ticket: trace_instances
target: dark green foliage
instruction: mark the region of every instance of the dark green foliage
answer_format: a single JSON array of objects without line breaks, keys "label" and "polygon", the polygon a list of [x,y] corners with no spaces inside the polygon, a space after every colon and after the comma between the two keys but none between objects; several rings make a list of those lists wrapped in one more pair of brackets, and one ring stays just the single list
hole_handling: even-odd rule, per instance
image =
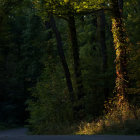
[{"label": "dark green foliage", "polygon": [[[105,10],[105,17],[104,25],[101,26],[99,12],[90,12],[93,7],[96,9],[101,8],[99,0],[95,6],[91,7],[89,15],[87,8],[85,12],[81,12],[84,8],[82,2],[79,3],[81,4],[80,12],[75,11],[78,4],[73,9],[71,14],[69,14],[70,6],[68,9],[62,5],[53,11],[56,24],[62,38],[62,45],[66,59],[65,61],[67,64],[71,77],[74,101],[72,102],[67,85],[67,80],[61,58],[58,49],[57,42],[54,29],[52,30],[47,13],[48,11],[43,12],[43,7],[28,0],[21,1],[15,0],[13,2],[9,0],[3,0],[0,4],[0,129],[4,129],[6,127],[25,124],[25,120],[32,133],[37,134],[74,134],[74,131],[77,131],[79,122],[83,121],[90,122],[97,119],[97,118],[106,112],[104,104],[106,100],[115,96],[114,90],[115,84],[115,50],[113,46],[113,37],[111,31],[111,19],[112,13]],[[132,105],[132,109],[135,114],[135,106],[139,108],[140,79],[140,36],[139,29],[140,25],[139,10],[139,4],[138,0],[131,0],[128,2],[124,2],[123,19],[125,23],[128,43],[127,50],[129,53],[128,65],[127,69],[130,80],[128,99]],[[107,128],[104,133],[139,134],[139,128],[138,121],[129,120],[131,121],[125,121],[123,126],[116,124],[109,128]],[[69,35],[70,27],[77,29],[76,30],[77,34],[71,33],[72,40]],[[71,20],[67,22],[68,18],[75,20],[75,27]],[[126,128],[121,130],[121,132],[115,130],[124,127]],[[63,14],[61,16],[57,14],[57,10]],[[103,52],[102,44],[106,45]],[[74,61],[74,58],[73,52],[77,54]],[[106,55],[106,62],[102,61]],[[65,11],[61,11],[63,6]],[[78,42],[73,40],[77,38]],[[107,98],[106,95],[106,88],[107,90]],[[134,118],[137,119],[137,114]],[[132,128],[134,131],[130,132]],[[104,33],[103,37],[101,33]],[[90,1],[95,3],[95,1]]]},{"label": "dark green foliage", "polygon": [[[0,35],[1,37],[0,57],[1,59],[0,63],[1,67],[0,82],[1,90],[0,92],[1,96],[0,101],[1,99],[0,105],[1,103],[0,114],[0,120],[2,123],[6,123],[10,125],[15,124],[23,124],[27,116],[27,112],[25,112],[25,102],[28,97],[29,99],[29,93],[28,88],[31,88],[36,83],[36,79],[40,74],[43,66],[41,60],[39,56],[44,54],[43,48],[42,50],[39,48],[44,46],[44,50],[45,50],[45,37],[46,35],[44,31],[44,39],[40,37],[42,36],[42,34],[43,26],[39,17],[35,16],[34,13],[33,13],[27,17],[28,12],[24,12],[24,11],[21,6],[21,9],[17,9],[16,11],[11,13],[9,16],[1,26],[1,31]],[[44,41],[44,43],[41,42]]]},{"label": "dark green foliage", "polygon": [[[44,71],[39,79],[37,84],[35,88],[33,89],[32,94],[32,99],[28,101],[29,107],[28,109],[31,113],[31,117],[29,120],[29,124],[31,124],[31,130],[35,133],[39,134],[44,133],[46,133],[52,129],[53,125],[56,126],[69,124],[72,121],[73,117],[72,107],[71,106],[68,94],[68,92],[65,87],[65,82],[64,75],[61,73],[62,69],[60,66],[60,65],[59,61],[58,64],[50,64],[52,65],[46,64],[46,69],[45,67]],[[54,60],[51,60],[55,58],[51,58],[49,61]]]},{"label": "dark green foliage", "polygon": [[120,124],[114,124],[108,127],[107,127],[103,130],[102,131],[100,134],[106,134],[117,135],[115,134],[120,135],[140,135],[140,121],[138,120],[127,120],[122,124],[124,125]]}]

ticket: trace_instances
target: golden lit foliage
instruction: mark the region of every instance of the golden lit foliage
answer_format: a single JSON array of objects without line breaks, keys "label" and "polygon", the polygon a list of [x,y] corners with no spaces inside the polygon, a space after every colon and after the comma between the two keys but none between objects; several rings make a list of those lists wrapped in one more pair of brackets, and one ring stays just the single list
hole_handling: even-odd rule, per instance
[{"label": "golden lit foliage", "polygon": [[[138,133],[139,135],[140,125],[137,125],[138,122],[139,124],[140,119],[139,117],[140,113],[140,109],[136,108],[132,108],[134,107],[130,105],[129,104],[127,101],[123,103],[122,107],[118,106],[118,100],[117,102],[118,97],[117,97],[107,101],[109,102],[105,104],[105,108],[107,109],[108,113],[102,117],[98,118],[99,119],[91,122],[92,123],[82,122],[79,126],[79,131],[75,133],[78,134],[90,135],[97,134],[136,134]],[[135,128],[132,130],[133,126]],[[137,114],[137,119],[136,117]]]},{"label": "golden lit foliage", "polygon": [[79,0],[81,1],[77,0],[33,0],[33,2],[36,8],[43,14],[53,14],[59,16],[63,16],[71,14],[77,14],[82,12],[86,12],[89,13],[91,11],[101,9],[103,6],[104,0],[97,0],[99,1],[93,0]]}]

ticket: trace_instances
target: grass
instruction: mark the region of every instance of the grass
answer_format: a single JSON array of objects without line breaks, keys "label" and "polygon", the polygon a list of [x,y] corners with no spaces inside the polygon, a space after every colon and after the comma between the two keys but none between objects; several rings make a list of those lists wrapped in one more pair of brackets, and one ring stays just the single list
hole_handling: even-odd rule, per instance
[{"label": "grass", "polygon": [[[140,108],[135,107],[131,105],[126,101],[124,101],[122,97],[119,97],[117,101],[117,98],[116,98],[111,101],[107,102],[105,105],[107,112],[104,116],[99,117],[97,120],[93,120],[92,122],[87,122],[75,123],[69,124],[71,123],[54,124],[50,123],[45,124],[45,121],[41,122],[34,127],[30,126],[28,127],[31,132],[34,132],[31,134],[38,134],[57,135],[98,135],[102,134],[103,135],[107,134],[112,135],[140,135]],[[120,101],[121,98],[121,102]]]},{"label": "grass", "polygon": [[41,125],[36,128],[33,128],[29,126],[27,126],[29,129],[29,134],[33,134],[34,136],[34,134],[41,135],[75,135],[75,132],[79,131],[78,130],[78,126],[80,125],[76,124],[73,124],[75,123],[71,124],[64,123],[62,124],[53,124],[52,123],[45,125]]},{"label": "grass", "polygon": [[102,134],[102,135],[106,134],[113,135],[140,135],[140,120],[125,120],[123,124],[119,123],[116,123],[114,122],[107,126],[106,125],[102,123],[103,124],[98,123],[98,124],[94,122],[90,123],[85,123],[81,125],[79,131],[75,134],[86,135],[90,135],[97,134],[95,135],[99,134],[98,135]]},{"label": "grass", "polygon": [[107,114],[101,117],[96,121],[94,121],[90,123],[86,122],[82,122],[79,127],[79,129],[76,133],[76,134],[85,135],[101,134],[118,135],[140,135],[140,109],[133,107],[130,106],[128,102],[124,102],[121,106],[117,106],[117,105],[113,107],[109,110]]}]

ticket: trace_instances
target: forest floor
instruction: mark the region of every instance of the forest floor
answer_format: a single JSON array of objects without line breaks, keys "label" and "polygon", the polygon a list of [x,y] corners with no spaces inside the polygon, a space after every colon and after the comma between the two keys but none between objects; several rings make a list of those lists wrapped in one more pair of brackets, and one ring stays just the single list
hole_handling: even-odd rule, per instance
[{"label": "forest floor", "polygon": [[24,128],[19,128],[21,129],[15,129],[3,131],[0,131],[0,140],[59,140],[57,139],[64,140],[140,140],[140,136],[123,136],[107,135],[88,135],[90,136],[86,135],[58,135],[54,136],[48,135],[45,136],[41,135],[27,135],[28,129]]}]

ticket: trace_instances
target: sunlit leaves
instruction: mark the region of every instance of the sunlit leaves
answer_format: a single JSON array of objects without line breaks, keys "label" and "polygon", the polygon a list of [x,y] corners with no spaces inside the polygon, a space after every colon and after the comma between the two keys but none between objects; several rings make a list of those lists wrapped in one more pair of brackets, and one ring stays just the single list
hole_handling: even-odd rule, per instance
[{"label": "sunlit leaves", "polygon": [[63,15],[64,16],[70,14],[76,14],[84,11],[88,12],[92,10],[97,10],[102,8],[104,4],[105,1],[103,0],[79,0],[81,1],[77,0],[33,0],[33,2],[35,6],[38,10],[39,12],[44,11],[45,11],[46,14],[54,14],[59,16]]}]

